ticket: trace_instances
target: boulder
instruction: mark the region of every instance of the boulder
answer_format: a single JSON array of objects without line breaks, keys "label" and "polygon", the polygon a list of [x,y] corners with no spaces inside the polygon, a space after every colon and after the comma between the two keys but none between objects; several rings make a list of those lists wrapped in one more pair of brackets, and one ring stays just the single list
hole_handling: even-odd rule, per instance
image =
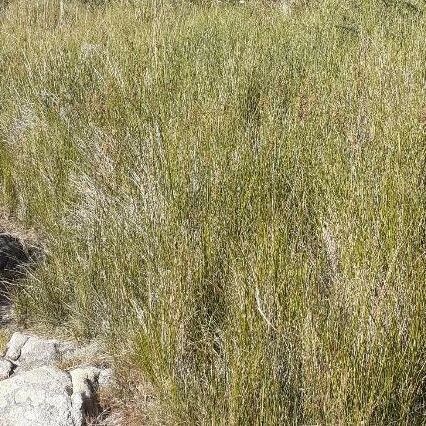
[{"label": "boulder", "polygon": [[83,426],[82,422],[78,423],[76,414],[73,410],[71,397],[72,393],[72,383],[70,375],[54,367],[42,367],[19,374],[0,382],[0,426]]},{"label": "boulder", "polygon": [[15,361],[19,358],[21,354],[21,350],[24,345],[29,338],[29,336],[21,333],[19,332],[15,332],[12,336],[6,347],[6,352],[5,357],[10,360]]},{"label": "boulder", "polygon": [[[86,424],[87,416],[94,418],[102,414],[98,398],[98,388],[112,386],[113,372],[110,368],[99,368],[92,365],[79,366],[68,372],[61,370],[54,365],[62,359],[73,354],[77,350],[77,346],[74,342],[45,339],[32,335],[15,332],[7,345],[5,356],[0,358],[0,426],[81,426]],[[99,350],[98,345],[90,345],[86,352],[82,347],[77,355],[88,355]]]},{"label": "boulder", "polygon": [[60,354],[58,349],[59,343],[55,340],[47,340],[32,336],[30,336],[22,347],[20,356],[18,360],[20,368],[28,369],[37,366],[46,365],[50,365],[60,360]]},{"label": "boulder", "polygon": [[45,339],[35,336],[27,335],[19,332],[15,332],[7,345],[4,358],[12,361],[19,366],[18,371],[26,370],[43,365],[52,365],[74,352],[78,346],[74,343],[69,341],[60,341],[52,339]]},{"label": "boulder", "polygon": [[76,418],[78,421],[83,422],[83,416],[88,415],[93,417],[99,415],[99,407],[96,395],[96,391],[98,386],[98,381],[100,370],[95,367],[82,367],[70,371],[73,387],[73,392],[71,397],[73,406],[76,411]]}]

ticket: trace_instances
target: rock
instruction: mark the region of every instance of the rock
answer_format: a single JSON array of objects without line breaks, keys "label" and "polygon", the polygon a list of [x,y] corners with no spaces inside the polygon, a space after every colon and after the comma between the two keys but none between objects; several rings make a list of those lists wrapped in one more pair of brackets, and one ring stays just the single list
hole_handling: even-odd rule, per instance
[{"label": "rock", "polygon": [[69,356],[76,356],[75,361],[81,360],[82,354],[88,357],[95,354],[99,354],[100,344],[95,344],[80,348],[73,342],[43,339],[38,337],[15,332],[8,343],[5,357],[0,359],[0,426],[80,426],[85,425],[87,416],[95,417],[101,414],[97,391],[101,388],[112,384],[113,371],[108,368],[100,368],[90,365],[74,368],[69,372],[65,372],[52,365],[58,361]]},{"label": "rock", "polygon": [[113,374],[112,369],[101,369],[92,366],[76,368],[70,371],[73,387],[73,393],[71,397],[73,407],[75,410],[75,418],[79,421],[87,415],[94,417],[98,416],[101,411],[97,395],[99,389],[109,385],[112,381]]},{"label": "rock", "polygon": [[20,356],[18,360],[20,369],[26,369],[36,367],[34,366],[48,365],[52,364],[60,359],[60,354],[58,349],[59,343],[55,340],[46,340],[36,337],[30,336],[22,347]]},{"label": "rock", "polygon": [[56,367],[45,366],[20,373],[0,382],[0,426],[83,426],[87,416],[97,416],[100,411],[96,393],[98,389],[101,370],[95,367],[87,367],[77,368],[68,373],[62,371]]},{"label": "rock", "polygon": [[79,417],[72,406],[72,383],[70,375],[54,367],[41,367],[36,369],[22,373],[0,382],[0,416],[2,426],[83,426],[82,422],[78,423]]},{"label": "rock", "polygon": [[0,361],[0,381],[8,378],[12,373],[15,366],[14,365],[11,361],[7,359],[1,358]]},{"label": "rock", "polygon": [[73,369],[69,372],[72,380],[73,386],[73,391],[76,392],[83,389],[84,391],[86,388],[86,384],[90,382],[93,386],[97,387],[100,373],[100,369],[92,366],[86,367],[81,367]]},{"label": "rock", "polygon": [[73,393],[71,397],[73,407],[75,410],[76,420],[83,422],[83,415],[97,416],[99,412],[99,406],[96,399],[96,391],[98,387],[98,381],[100,370],[94,367],[84,367],[82,368],[77,368],[71,371],[70,371],[73,387]]},{"label": "rock", "polygon": [[30,337],[19,332],[15,332],[12,336],[9,342],[6,347],[6,352],[5,357],[10,360],[15,361],[20,357],[22,348],[28,339]]}]

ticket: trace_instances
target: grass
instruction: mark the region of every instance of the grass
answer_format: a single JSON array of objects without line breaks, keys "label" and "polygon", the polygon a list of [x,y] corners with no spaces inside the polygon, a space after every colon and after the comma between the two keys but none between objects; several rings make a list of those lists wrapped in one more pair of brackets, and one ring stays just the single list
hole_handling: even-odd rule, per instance
[{"label": "grass", "polygon": [[294,4],[289,14],[272,5],[250,2],[244,4],[139,0],[93,4],[71,0],[62,5],[56,0],[11,0],[0,14],[0,201],[9,218],[44,235],[49,256],[47,261],[15,296],[18,312],[23,320],[68,327],[78,337],[106,336],[113,354],[125,354],[126,364],[152,386],[162,415],[151,417],[151,423],[231,425],[264,424],[425,424],[426,278],[425,246],[426,86],[426,9],[423,1],[313,1]]}]

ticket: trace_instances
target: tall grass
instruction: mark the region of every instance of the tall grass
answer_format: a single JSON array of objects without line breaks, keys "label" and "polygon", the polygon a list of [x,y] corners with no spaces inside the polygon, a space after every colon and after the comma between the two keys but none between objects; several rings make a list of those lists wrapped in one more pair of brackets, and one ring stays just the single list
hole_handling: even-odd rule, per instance
[{"label": "tall grass", "polygon": [[424,2],[323,0],[294,5],[290,13],[269,5],[158,1],[109,2],[99,6],[84,3],[47,0],[11,0],[0,16],[0,203],[11,217],[45,236],[50,258],[15,296],[20,317],[53,325],[66,324],[79,336],[107,335],[116,354],[126,349],[130,360],[153,386],[162,412],[162,422],[173,424],[384,424],[425,424],[426,294],[425,290],[426,124],[426,26]]}]

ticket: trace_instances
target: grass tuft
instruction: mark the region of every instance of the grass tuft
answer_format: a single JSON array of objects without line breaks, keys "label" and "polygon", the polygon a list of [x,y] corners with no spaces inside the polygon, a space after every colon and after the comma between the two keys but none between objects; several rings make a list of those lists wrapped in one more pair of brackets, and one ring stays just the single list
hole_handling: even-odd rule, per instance
[{"label": "grass tuft", "polygon": [[288,8],[258,2],[112,1],[97,5],[79,1],[11,0],[0,14],[0,150],[0,203],[8,216],[45,234],[49,257],[16,297],[17,311],[28,320],[54,325],[65,324],[79,337],[106,336],[117,355],[126,347],[126,360],[148,384],[160,406],[157,424],[423,424],[425,405],[424,393],[426,324],[425,297],[425,98],[426,20],[422,1],[315,1],[290,3]]}]

